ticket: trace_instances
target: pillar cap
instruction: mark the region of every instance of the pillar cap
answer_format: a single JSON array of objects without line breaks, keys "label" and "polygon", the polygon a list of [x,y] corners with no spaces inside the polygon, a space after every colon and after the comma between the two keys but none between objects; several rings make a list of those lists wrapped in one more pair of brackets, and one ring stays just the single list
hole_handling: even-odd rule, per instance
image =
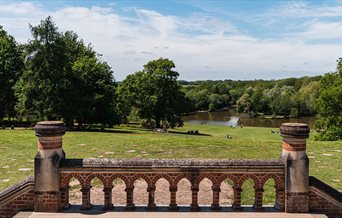
[{"label": "pillar cap", "polygon": [[38,122],[34,128],[35,130],[35,135],[38,137],[46,137],[61,136],[65,134],[66,127],[62,121],[41,121],[43,122]]},{"label": "pillar cap", "polygon": [[307,124],[301,123],[283,123],[280,128],[280,133],[282,137],[301,138],[308,138],[309,136],[310,130]]}]

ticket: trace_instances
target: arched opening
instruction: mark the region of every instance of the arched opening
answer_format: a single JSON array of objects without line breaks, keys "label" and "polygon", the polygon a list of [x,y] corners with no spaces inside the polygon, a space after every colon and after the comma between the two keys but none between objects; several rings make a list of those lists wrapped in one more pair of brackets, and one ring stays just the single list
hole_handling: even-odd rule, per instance
[{"label": "arched opening", "polygon": [[126,202],[127,202],[126,196],[127,196],[125,191],[126,187],[125,183],[122,179],[118,178],[113,181],[112,198],[112,202],[114,206],[126,206]]},{"label": "arched opening", "polygon": [[229,179],[227,179],[223,181],[220,186],[221,191],[219,196],[220,200],[219,202],[221,207],[232,207],[232,206],[234,202],[234,196],[233,181]]},{"label": "arched opening", "polygon": [[169,190],[170,185],[168,181],[166,179],[162,178],[158,180],[155,185],[156,186],[155,195],[155,202],[157,206],[168,206],[170,203],[170,198],[171,194]]},{"label": "arched opening", "polygon": [[248,206],[254,205],[255,194],[254,185],[254,181],[252,179],[249,179],[245,180],[242,186],[241,201],[241,205],[250,205]]},{"label": "arched opening", "polygon": [[208,178],[204,178],[199,184],[198,201],[199,206],[211,206],[211,205],[213,202],[213,198],[212,183]]},{"label": "arched opening", "polygon": [[178,206],[190,206],[190,205],[192,201],[192,196],[191,185],[190,181],[185,178],[184,178],[180,180],[177,185],[176,202]]},{"label": "arched opening", "polygon": [[135,206],[147,206],[148,202],[148,194],[147,190],[148,186],[145,180],[141,178],[137,180],[134,183],[133,200],[133,204],[134,202]]},{"label": "arched opening", "polygon": [[264,188],[263,197],[263,207],[274,207],[274,206],[276,203],[276,191],[275,187],[276,185],[274,179],[269,179],[264,185],[263,190]]},{"label": "arched opening", "polygon": [[80,183],[77,179],[73,177],[70,181],[69,184],[69,204],[74,205],[82,205],[82,195],[81,188],[82,188]]},{"label": "arched opening", "polygon": [[104,205],[104,190],[103,192],[104,186],[100,179],[96,178],[94,178],[91,182],[91,187],[92,187],[90,191],[90,203],[95,206],[98,205]]}]

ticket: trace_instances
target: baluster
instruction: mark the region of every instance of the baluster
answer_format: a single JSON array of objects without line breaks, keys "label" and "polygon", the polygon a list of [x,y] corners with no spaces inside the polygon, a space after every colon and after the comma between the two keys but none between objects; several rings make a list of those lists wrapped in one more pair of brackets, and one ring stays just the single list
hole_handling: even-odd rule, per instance
[{"label": "baluster", "polygon": [[89,210],[91,208],[90,199],[90,192],[91,186],[87,187],[82,187],[81,191],[82,193],[82,208],[80,209],[85,210]]},{"label": "baluster", "polygon": [[234,201],[233,208],[236,210],[240,210],[242,209],[241,204],[241,195],[242,189],[240,185],[235,185],[235,183],[233,187],[234,191]]},{"label": "baluster", "polygon": [[156,208],[155,199],[155,193],[156,187],[154,186],[150,186],[147,188],[148,194],[149,192],[148,202],[148,206],[150,210],[152,210]]},{"label": "baluster", "polygon": [[260,209],[261,211],[263,207],[262,206],[263,193],[264,191],[263,187],[258,187],[254,186],[255,192],[255,199],[254,208],[259,211]]},{"label": "baluster", "polygon": [[221,191],[220,186],[215,186],[217,185],[213,186],[212,185],[213,197],[213,202],[211,206],[211,207],[213,210],[217,210],[220,209],[219,200],[219,195]]},{"label": "baluster", "polygon": [[112,192],[113,186],[108,186],[110,187],[106,187],[103,189],[104,195],[104,209],[107,210],[111,210],[113,208],[112,199]]},{"label": "baluster", "polygon": [[199,209],[198,202],[198,195],[199,187],[197,186],[193,186],[191,187],[192,195],[192,202],[190,206],[191,206],[191,210],[197,210]]},{"label": "baluster", "polygon": [[60,188],[61,198],[61,209],[65,209],[69,208],[70,204],[69,203],[69,190],[70,186],[65,186],[67,187],[62,187]]},{"label": "baluster", "polygon": [[126,191],[127,199],[126,209],[129,210],[135,209],[134,208],[135,206],[133,202],[133,194],[134,186],[127,186],[125,190]]},{"label": "baluster", "polygon": [[172,210],[176,210],[178,209],[176,201],[177,186],[171,186],[169,187],[170,195],[170,202],[169,209]]},{"label": "baluster", "polygon": [[283,187],[277,188],[275,185],[276,195],[276,201],[275,208],[280,211],[284,211],[285,194],[285,188]]}]

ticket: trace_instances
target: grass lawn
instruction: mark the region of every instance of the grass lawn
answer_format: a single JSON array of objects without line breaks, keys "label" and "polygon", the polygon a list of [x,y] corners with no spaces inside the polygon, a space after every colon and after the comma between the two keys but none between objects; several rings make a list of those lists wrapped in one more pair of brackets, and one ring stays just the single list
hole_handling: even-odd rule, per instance
[{"label": "grass lawn", "polygon": [[[184,127],[171,130],[171,133],[164,134],[154,133],[144,129],[126,126],[113,129],[107,129],[109,132],[67,132],[63,140],[63,147],[68,158],[138,158],[213,158],[218,159],[227,158],[236,159],[243,158],[250,159],[279,158],[281,151],[281,137],[277,134],[272,134],[271,131],[277,129],[248,127],[240,128],[233,128],[221,126],[197,125],[186,124]],[[33,130],[25,129],[20,129],[16,130],[0,130],[0,146],[1,150],[0,169],[0,190],[15,183],[25,177],[33,174],[33,159],[37,150],[37,144],[35,135]],[[308,155],[310,159],[310,174],[322,180],[338,190],[342,191],[342,141],[332,142],[319,142],[312,140],[315,133],[311,133],[311,136],[308,141]],[[195,129],[204,135],[191,135],[183,134],[191,129]],[[227,141],[226,136],[228,132],[234,138]]]}]

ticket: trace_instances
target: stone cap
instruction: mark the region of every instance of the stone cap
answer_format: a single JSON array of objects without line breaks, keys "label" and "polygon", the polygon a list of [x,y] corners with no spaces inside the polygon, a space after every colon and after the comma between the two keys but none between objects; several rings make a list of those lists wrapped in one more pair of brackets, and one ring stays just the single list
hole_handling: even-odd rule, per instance
[{"label": "stone cap", "polygon": [[307,124],[301,123],[283,123],[280,128],[280,133],[282,137],[299,138],[308,138],[309,136],[310,130]]},{"label": "stone cap", "polygon": [[64,122],[60,121],[41,121],[43,122],[38,122],[34,128],[35,130],[35,135],[38,137],[61,136],[65,134],[66,126],[65,128]]},{"label": "stone cap", "polygon": [[282,169],[286,166],[282,159],[152,159],[132,158],[110,159],[87,158],[85,159],[62,159],[60,167],[63,168],[73,168],[77,167],[88,168],[123,168],[128,169],[132,168],[135,169],[166,168],[205,169],[212,168],[214,169],[239,168],[237,169],[244,168],[249,170],[254,169]]}]

